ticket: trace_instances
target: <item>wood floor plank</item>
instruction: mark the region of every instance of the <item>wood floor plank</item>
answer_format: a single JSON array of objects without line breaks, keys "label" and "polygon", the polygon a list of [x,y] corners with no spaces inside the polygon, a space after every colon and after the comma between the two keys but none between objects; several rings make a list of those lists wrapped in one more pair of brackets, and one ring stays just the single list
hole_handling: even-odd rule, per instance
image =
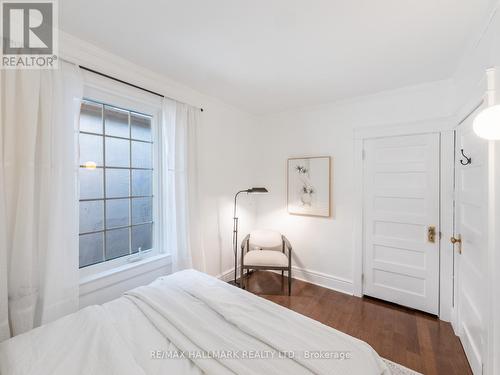
[{"label": "wood floor plank", "polygon": [[247,289],[251,292],[367,342],[383,357],[426,375],[468,375],[472,373],[459,339],[454,334],[451,325],[433,316],[417,311],[368,297],[358,298],[298,280],[293,280],[292,295],[288,296],[286,280],[282,280],[281,275],[272,272],[258,271],[253,273],[246,279]]}]

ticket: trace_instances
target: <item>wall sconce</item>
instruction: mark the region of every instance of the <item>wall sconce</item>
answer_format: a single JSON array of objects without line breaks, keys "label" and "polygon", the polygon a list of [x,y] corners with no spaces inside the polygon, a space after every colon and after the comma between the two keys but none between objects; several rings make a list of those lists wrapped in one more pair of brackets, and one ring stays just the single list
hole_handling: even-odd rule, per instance
[{"label": "wall sconce", "polygon": [[487,107],[480,112],[475,118],[473,122],[473,131],[481,138],[489,140],[500,140],[500,105],[495,105],[495,68],[487,69],[487,86],[486,99]]},{"label": "wall sconce", "polygon": [[489,140],[500,140],[500,105],[494,105],[483,110],[476,116],[473,122],[473,129],[476,134],[480,137]]}]

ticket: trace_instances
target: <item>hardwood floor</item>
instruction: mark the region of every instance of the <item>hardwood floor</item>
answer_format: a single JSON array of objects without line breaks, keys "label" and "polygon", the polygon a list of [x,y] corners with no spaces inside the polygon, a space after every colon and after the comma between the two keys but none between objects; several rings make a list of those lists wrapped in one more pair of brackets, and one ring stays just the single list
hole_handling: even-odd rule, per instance
[{"label": "hardwood floor", "polygon": [[282,291],[281,275],[271,272],[255,271],[247,279],[248,290],[258,295],[367,342],[383,357],[427,375],[438,374],[443,375],[472,374],[459,339],[454,335],[451,325],[427,314],[382,301],[366,297],[360,298],[351,296],[294,279],[292,286],[292,295],[288,297],[286,281]]}]

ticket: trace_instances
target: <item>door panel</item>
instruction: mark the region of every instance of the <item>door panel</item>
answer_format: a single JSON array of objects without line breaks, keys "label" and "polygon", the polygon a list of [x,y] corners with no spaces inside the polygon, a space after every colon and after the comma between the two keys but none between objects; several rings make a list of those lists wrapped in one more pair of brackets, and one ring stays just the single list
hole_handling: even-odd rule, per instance
[{"label": "door panel", "polygon": [[[457,276],[457,313],[458,329],[461,341],[474,374],[481,374],[486,342],[485,319],[485,314],[487,306],[486,284],[487,256],[487,226],[488,148],[487,141],[483,140],[475,135],[472,129],[472,121],[475,116],[471,116],[457,128],[456,139],[456,150],[455,183],[456,191],[455,214],[455,238],[460,234],[462,241],[462,253],[455,252],[455,260]],[[464,159],[461,153],[462,148],[467,156],[472,158],[471,164],[463,166],[459,161]]]},{"label": "door panel", "polygon": [[[364,164],[364,264],[363,293],[375,297],[434,314],[438,314],[439,261],[439,134],[401,136],[366,140],[364,144],[365,159]],[[428,228],[431,226],[435,228],[435,240],[431,243],[428,239]]]}]

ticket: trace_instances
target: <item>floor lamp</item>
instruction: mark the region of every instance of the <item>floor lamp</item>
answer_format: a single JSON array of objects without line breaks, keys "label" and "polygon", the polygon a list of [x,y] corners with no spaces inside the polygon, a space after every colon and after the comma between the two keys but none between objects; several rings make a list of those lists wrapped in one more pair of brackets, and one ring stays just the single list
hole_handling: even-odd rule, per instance
[{"label": "floor lamp", "polygon": [[[237,207],[237,198],[240,193],[255,194],[264,194],[269,193],[267,189],[263,187],[253,187],[248,189],[239,191],[235,194],[234,201],[233,227],[233,247],[235,260],[234,281],[235,286],[240,284],[237,281],[237,264],[238,242],[238,226]],[[240,275],[241,279],[244,275]]]}]

